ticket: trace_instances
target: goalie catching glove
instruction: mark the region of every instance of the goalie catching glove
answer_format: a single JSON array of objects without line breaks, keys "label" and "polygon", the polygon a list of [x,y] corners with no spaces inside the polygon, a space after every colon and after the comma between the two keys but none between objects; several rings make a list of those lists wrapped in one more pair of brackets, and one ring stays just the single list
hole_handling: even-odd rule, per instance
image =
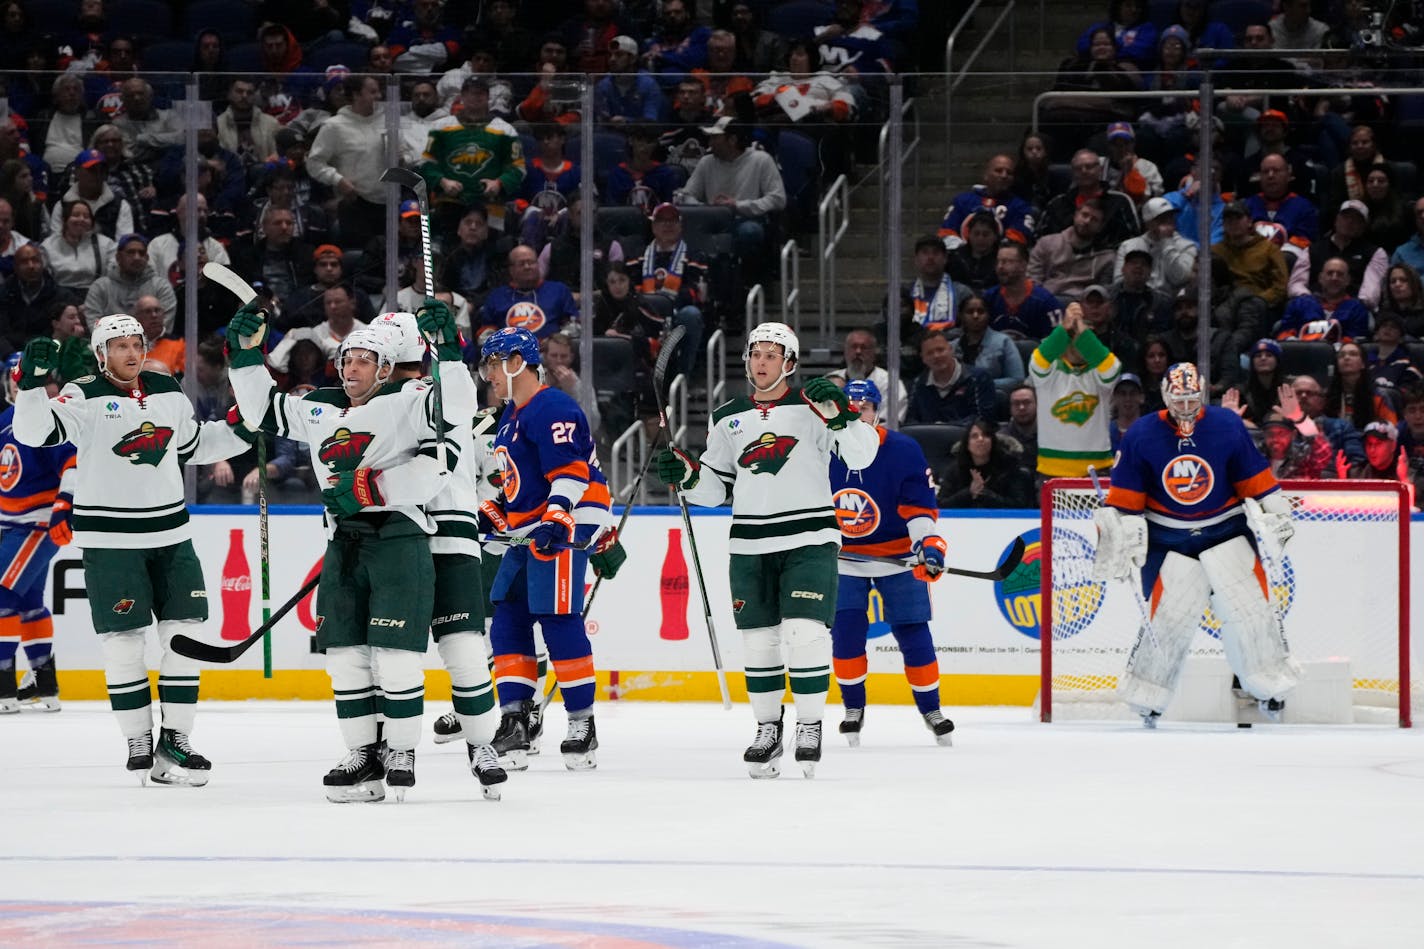
[{"label": "goalie catching glove", "polygon": [[912,573],[916,579],[926,582],[933,582],[939,579],[945,569],[945,556],[947,545],[943,538],[936,535],[930,535],[915,543],[912,553],[919,559],[919,564],[914,567]]},{"label": "goalie catching glove", "polygon": [[1139,515],[1124,514],[1115,508],[1105,506],[1094,511],[1094,522],[1098,529],[1098,538],[1092,574],[1094,580],[1129,579],[1144,565],[1147,553],[1147,524],[1145,518]]},{"label": "goalie catching glove", "polygon": [[337,517],[353,515],[366,508],[383,506],[385,502],[378,485],[381,470],[372,468],[359,468],[352,471],[342,472],[335,476],[333,484],[322,492],[323,502],[328,511]]},{"label": "goalie catching glove", "polygon": [[700,464],[676,446],[669,445],[659,452],[656,461],[659,478],[670,487],[680,490],[691,490],[699,481]]},{"label": "goalie catching glove", "polygon": [[859,418],[859,412],[851,406],[850,400],[840,386],[828,378],[818,377],[808,381],[802,389],[802,397],[812,409],[831,430],[842,430],[852,421]]},{"label": "goalie catching glove", "polygon": [[611,528],[600,537],[589,559],[589,563],[598,578],[614,580],[618,571],[628,558],[626,551],[622,545],[616,528]]},{"label": "goalie catching glove", "polygon": [[1290,502],[1281,492],[1276,491],[1258,500],[1251,498],[1246,499],[1244,503],[1248,524],[1254,532],[1265,538],[1272,539],[1283,548],[1295,533]]}]

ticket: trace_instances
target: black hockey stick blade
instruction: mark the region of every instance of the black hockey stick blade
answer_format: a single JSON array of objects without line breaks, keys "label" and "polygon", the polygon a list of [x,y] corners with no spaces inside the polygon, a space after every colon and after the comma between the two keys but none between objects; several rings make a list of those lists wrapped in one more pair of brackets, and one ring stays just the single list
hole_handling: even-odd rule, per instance
[{"label": "black hockey stick blade", "polygon": [[660,345],[659,354],[654,367],[654,380],[657,391],[661,393],[663,383],[672,358],[677,348],[686,334],[686,326],[678,325],[665,335]]},{"label": "black hockey stick blade", "polygon": [[[500,543],[512,546],[531,546],[532,538],[526,535],[491,534],[489,535],[481,535],[479,539],[480,543]],[[566,549],[580,551],[586,550],[593,545],[589,542],[573,542],[573,543],[557,545],[559,550]]]},{"label": "black hockey stick blade", "polygon": [[[1007,554],[998,566],[990,571],[977,571],[949,566],[944,566],[942,573],[947,574],[996,581],[1006,579],[1020,565],[1025,549],[1025,544],[1022,537],[1018,537]],[[913,567],[919,565],[917,560],[842,552],[838,558],[851,562],[863,562],[880,563],[905,567]]]},{"label": "black hockey stick blade", "polygon": [[227,646],[223,646],[192,638],[182,634],[175,635],[171,641],[171,648],[180,655],[203,662],[221,664],[232,663],[256,643],[282,619],[303,599],[316,588],[320,580],[320,573],[314,576],[266,622],[243,641]]},{"label": "black hockey stick blade", "polygon": [[391,167],[383,171],[379,179],[383,182],[394,183],[402,187],[408,188],[415,192],[422,206],[422,212],[428,210],[423,206],[426,204],[427,184],[424,178],[416,172],[402,167]]}]

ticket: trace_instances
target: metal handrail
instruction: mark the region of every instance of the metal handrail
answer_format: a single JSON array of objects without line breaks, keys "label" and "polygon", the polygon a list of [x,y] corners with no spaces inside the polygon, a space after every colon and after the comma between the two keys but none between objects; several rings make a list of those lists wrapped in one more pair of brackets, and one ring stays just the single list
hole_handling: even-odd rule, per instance
[{"label": "metal handrail", "polygon": [[612,444],[610,450],[611,460],[609,472],[613,479],[614,496],[625,503],[634,503],[631,493],[636,474],[641,468],[642,460],[647,454],[647,440],[646,429],[642,421],[638,420],[632,423]]},{"label": "metal handrail", "polygon": [[670,441],[683,449],[687,448],[686,440],[688,431],[689,405],[688,378],[683,374],[679,374],[669,387],[667,399],[668,426]]},{"label": "metal handrail", "polygon": [[800,334],[801,328],[799,247],[795,239],[789,239],[783,244],[780,254],[780,284],[782,296],[781,303],[782,322],[791,326],[796,333]]},{"label": "metal handrail", "polygon": [[[890,178],[887,157],[890,129],[892,119],[887,119],[880,129],[878,144],[879,167],[885,170],[880,179],[880,198],[879,205],[880,225],[878,232],[883,235],[887,233],[887,208],[888,202],[886,196]],[[899,162],[901,169],[911,157],[917,155],[921,140],[921,121],[919,111],[912,108],[916,100],[912,97],[905,101],[900,110],[900,119],[902,126],[907,115],[911,116],[914,133],[908,144],[901,149]],[[920,180],[919,173],[920,163],[917,159],[913,165],[914,185],[914,193],[919,194]]]},{"label": "metal handrail", "polygon": [[712,410],[723,401],[726,389],[726,335],[720,327],[708,339],[705,349],[707,381],[706,395],[707,401],[707,417],[711,418]]},{"label": "metal handrail", "polygon": [[[968,71],[990,40],[994,38],[999,27],[1014,9],[1017,0],[1009,0],[998,16],[984,33],[978,45],[970,54],[957,77],[954,72],[953,58],[956,44],[960,34],[971,22],[984,0],[976,0],[964,14],[946,41],[945,54],[945,127],[952,132],[952,104],[954,92],[967,75]],[[1011,70],[1016,57],[1014,28],[1012,18],[1009,27],[1009,66]],[[950,166],[946,163],[947,172]]]},{"label": "metal handrail", "polygon": [[818,263],[818,299],[819,307],[818,326],[822,339],[826,339],[835,323],[836,299],[836,264],[835,255],[841,239],[849,228],[849,182],[845,175],[839,175],[818,204],[818,230],[817,237]]}]

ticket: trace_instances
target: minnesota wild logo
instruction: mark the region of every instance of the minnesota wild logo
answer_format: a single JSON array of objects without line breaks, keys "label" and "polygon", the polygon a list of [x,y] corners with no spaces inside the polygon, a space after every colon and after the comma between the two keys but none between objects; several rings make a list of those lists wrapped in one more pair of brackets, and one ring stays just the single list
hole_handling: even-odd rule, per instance
[{"label": "minnesota wild logo", "polygon": [[336,471],[351,471],[357,469],[360,460],[373,439],[373,435],[362,432],[354,432],[342,426],[320,444],[318,455],[323,464]]},{"label": "minnesota wild logo", "polygon": [[1051,413],[1059,421],[1081,427],[1092,417],[1100,402],[1099,397],[1080,391],[1076,391],[1056,401],[1052,406]]},{"label": "minnesota wild logo", "polygon": [[113,453],[138,465],[146,464],[157,467],[165,455],[174,432],[172,428],[164,426],[157,426],[150,421],[145,421],[136,429],[123,436],[113,448]]},{"label": "minnesota wild logo", "polygon": [[743,451],[738,460],[739,465],[754,474],[777,474],[785,464],[790,452],[799,441],[794,436],[779,436],[773,433],[768,432],[763,434]]}]

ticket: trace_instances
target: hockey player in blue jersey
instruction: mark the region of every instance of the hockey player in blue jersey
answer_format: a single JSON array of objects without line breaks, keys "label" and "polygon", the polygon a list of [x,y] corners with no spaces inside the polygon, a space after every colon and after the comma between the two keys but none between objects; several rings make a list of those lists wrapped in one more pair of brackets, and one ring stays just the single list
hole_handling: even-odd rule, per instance
[{"label": "hockey player in blue jersey", "polygon": [[[527,766],[529,720],[536,682],[534,623],[540,624],[568,714],[568,733],[560,748],[570,771],[596,768],[597,738],[593,715],[595,667],[582,616],[586,568],[592,564],[596,574],[611,578],[625,557],[613,531],[599,532],[610,523],[607,482],[596,462],[594,442],[586,417],[571,397],[542,383],[538,342],[530,331],[511,327],[492,333],[482,344],[481,376],[490,384],[493,397],[507,403],[499,422],[494,452],[501,474],[502,507],[482,503],[481,520],[499,531],[529,537],[529,544],[513,546],[504,556],[491,593],[495,608],[490,634],[502,718],[493,743],[506,767],[521,770]],[[586,551],[582,546],[597,537],[598,546]]]},{"label": "hockey player in blue jersey", "polygon": [[[931,609],[927,583],[940,578],[947,544],[934,531],[938,511],[929,468],[921,447],[908,436],[876,426],[881,445],[871,466],[852,472],[838,456],[831,456],[830,475],[836,516],[842,535],[842,556],[838,564],[837,610],[831,631],[834,669],[846,710],[840,729],[852,746],[858,746],[866,702],[868,603],[872,589],[878,591],[884,605],[884,614],[902,654],[905,671],[917,707],[939,744],[949,746],[954,725],[940,710],[938,663],[929,624]],[[866,423],[873,425],[882,397],[875,383],[865,380],[848,382],[845,394]],[[920,563],[912,568],[854,559],[857,554],[892,558],[916,557]]]},{"label": "hockey player in blue jersey", "polygon": [[1169,367],[1161,386],[1166,409],[1139,420],[1123,435],[1106,502],[1093,516],[1099,532],[1094,568],[1094,579],[1131,579],[1139,568],[1147,616],[1119,685],[1119,696],[1153,728],[1172,696],[1182,665],[1205,609],[1210,605],[1221,622],[1221,639],[1226,656],[1244,691],[1256,698],[1266,713],[1276,718],[1300,675],[1274,614],[1266,575],[1257,552],[1258,535],[1268,545],[1284,545],[1294,533],[1289,504],[1241,420],[1229,410],[1204,404],[1203,381],[1194,364],[1181,363]]},{"label": "hockey player in blue jersey", "polygon": [[[70,543],[76,448],[71,443],[49,448],[33,448],[18,441],[13,434],[13,404],[0,411],[0,714],[18,712],[22,703],[38,704],[51,712],[61,709],[52,647],[53,625],[50,611],[44,604],[44,592],[48,568],[59,547]],[[15,352],[6,363],[6,383],[10,403],[14,403],[20,354]],[[18,691],[15,678],[15,656],[22,643],[31,671]]]}]

